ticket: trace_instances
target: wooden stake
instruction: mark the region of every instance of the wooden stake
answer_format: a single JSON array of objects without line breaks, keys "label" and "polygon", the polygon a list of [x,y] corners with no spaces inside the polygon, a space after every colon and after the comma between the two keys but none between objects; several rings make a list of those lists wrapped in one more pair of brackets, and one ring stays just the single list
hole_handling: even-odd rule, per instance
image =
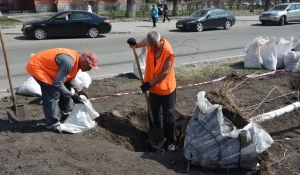
[{"label": "wooden stake", "polygon": [[2,32],[2,26],[0,26],[0,35],[2,46],[2,48],[5,60],[6,70],[7,68],[7,73],[9,81],[11,94],[13,102],[13,109],[16,115],[17,116],[18,116],[17,111],[16,99],[14,93],[12,82],[11,78],[9,65],[7,56],[5,44]]}]

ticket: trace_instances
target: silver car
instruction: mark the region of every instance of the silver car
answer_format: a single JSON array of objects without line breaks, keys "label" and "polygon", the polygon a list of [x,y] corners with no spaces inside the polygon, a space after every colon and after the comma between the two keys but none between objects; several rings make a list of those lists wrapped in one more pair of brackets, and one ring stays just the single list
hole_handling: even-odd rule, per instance
[{"label": "silver car", "polygon": [[262,25],[265,25],[266,23],[273,22],[273,23],[275,22],[282,26],[288,22],[300,22],[300,3],[281,3],[283,4],[279,4],[264,12],[259,16],[259,20],[261,21]]}]

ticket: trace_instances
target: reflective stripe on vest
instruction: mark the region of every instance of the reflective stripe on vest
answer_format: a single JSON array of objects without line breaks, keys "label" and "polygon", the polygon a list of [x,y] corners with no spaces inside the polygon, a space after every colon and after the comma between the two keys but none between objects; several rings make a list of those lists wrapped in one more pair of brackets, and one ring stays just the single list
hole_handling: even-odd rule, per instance
[{"label": "reflective stripe on vest", "polygon": [[65,82],[68,82],[72,80],[76,75],[79,70],[78,64],[79,62],[79,55],[77,51],[72,50],[64,48],[56,48],[54,49],[50,49],[42,51],[38,53],[31,57],[26,67],[27,72],[33,76],[35,78],[43,82],[48,84],[53,85],[55,79],[57,75],[59,68],[56,62],[56,56],[59,54],[64,54],[68,55],[73,58],[74,62],[74,64],[73,69],[69,73],[66,78]]},{"label": "reflective stripe on vest", "polygon": [[[156,59],[155,58],[154,52],[150,46],[147,46],[147,56],[145,72],[144,79],[145,82],[148,82],[152,80],[162,72],[164,68],[164,67],[165,62],[169,56],[170,58],[171,64],[172,64],[168,74],[163,80],[157,83],[149,89],[149,92],[154,93],[158,95],[168,95],[172,93],[175,90],[176,86],[176,81],[174,69],[173,65],[174,63],[174,54],[173,50],[171,46],[167,40],[163,38],[160,40],[164,43],[160,57]],[[154,67],[154,63],[155,61],[156,65]]]}]

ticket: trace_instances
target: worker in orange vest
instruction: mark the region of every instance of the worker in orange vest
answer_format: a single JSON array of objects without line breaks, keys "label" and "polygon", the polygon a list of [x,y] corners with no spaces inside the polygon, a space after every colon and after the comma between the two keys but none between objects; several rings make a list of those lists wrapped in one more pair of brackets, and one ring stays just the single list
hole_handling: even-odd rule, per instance
[{"label": "worker in orange vest", "polygon": [[[83,103],[79,95],[83,95],[88,98],[87,94],[82,90],[83,88],[82,83],[75,79],[77,73],[80,70],[84,72],[89,71],[93,68],[96,69],[100,69],[97,65],[98,59],[95,53],[88,51],[81,53],[77,51],[69,49],[63,48],[55,48],[42,51],[32,56],[28,62],[26,69],[28,73],[32,75],[41,87],[42,94],[43,108],[44,113],[45,117],[46,127],[48,130],[58,131],[57,128],[62,120],[66,119],[67,115],[72,111],[73,106],[72,101],[77,104],[79,103]],[[71,87],[73,87],[77,93],[73,94],[71,92]],[[59,109],[62,114],[60,116]]]},{"label": "worker in orange vest", "polygon": [[[176,93],[176,81],[174,69],[174,53],[172,48],[168,41],[165,38],[161,37],[159,33],[155,31],[152,31],[148,33],[146,38],[140,41],[136,41],[134,38],[130,38],[126,41],[131,47],[135,46],[136,48],[145,47],[147,46],[147,51],[146,64],[144,76],[144,84],[140,87],[143,92],[149,91],[149,100],[154,119],[155,128],[163,128],[166,140],[164,146],[167,151],[174,150],[175,148],[176,137],[175,134],[175,115]],[[162,107],[163,120],[163,124],[161,121],[161,109]],[[150,122],[150,126],[153,127]]]}]

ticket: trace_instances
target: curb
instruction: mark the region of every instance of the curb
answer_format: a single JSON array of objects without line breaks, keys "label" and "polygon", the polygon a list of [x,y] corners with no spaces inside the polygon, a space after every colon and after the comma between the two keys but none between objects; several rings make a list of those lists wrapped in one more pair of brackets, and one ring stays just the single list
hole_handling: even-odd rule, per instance
[{"label": "curb", "polygon": [[[129,34],[132,32],[128,31],[123,32],[119,31],[114,31],[106,34]],[[8,32],[2,33],[5,35],[23,35],[23,33],[18,33],[10,32],[12,33]]]}]

